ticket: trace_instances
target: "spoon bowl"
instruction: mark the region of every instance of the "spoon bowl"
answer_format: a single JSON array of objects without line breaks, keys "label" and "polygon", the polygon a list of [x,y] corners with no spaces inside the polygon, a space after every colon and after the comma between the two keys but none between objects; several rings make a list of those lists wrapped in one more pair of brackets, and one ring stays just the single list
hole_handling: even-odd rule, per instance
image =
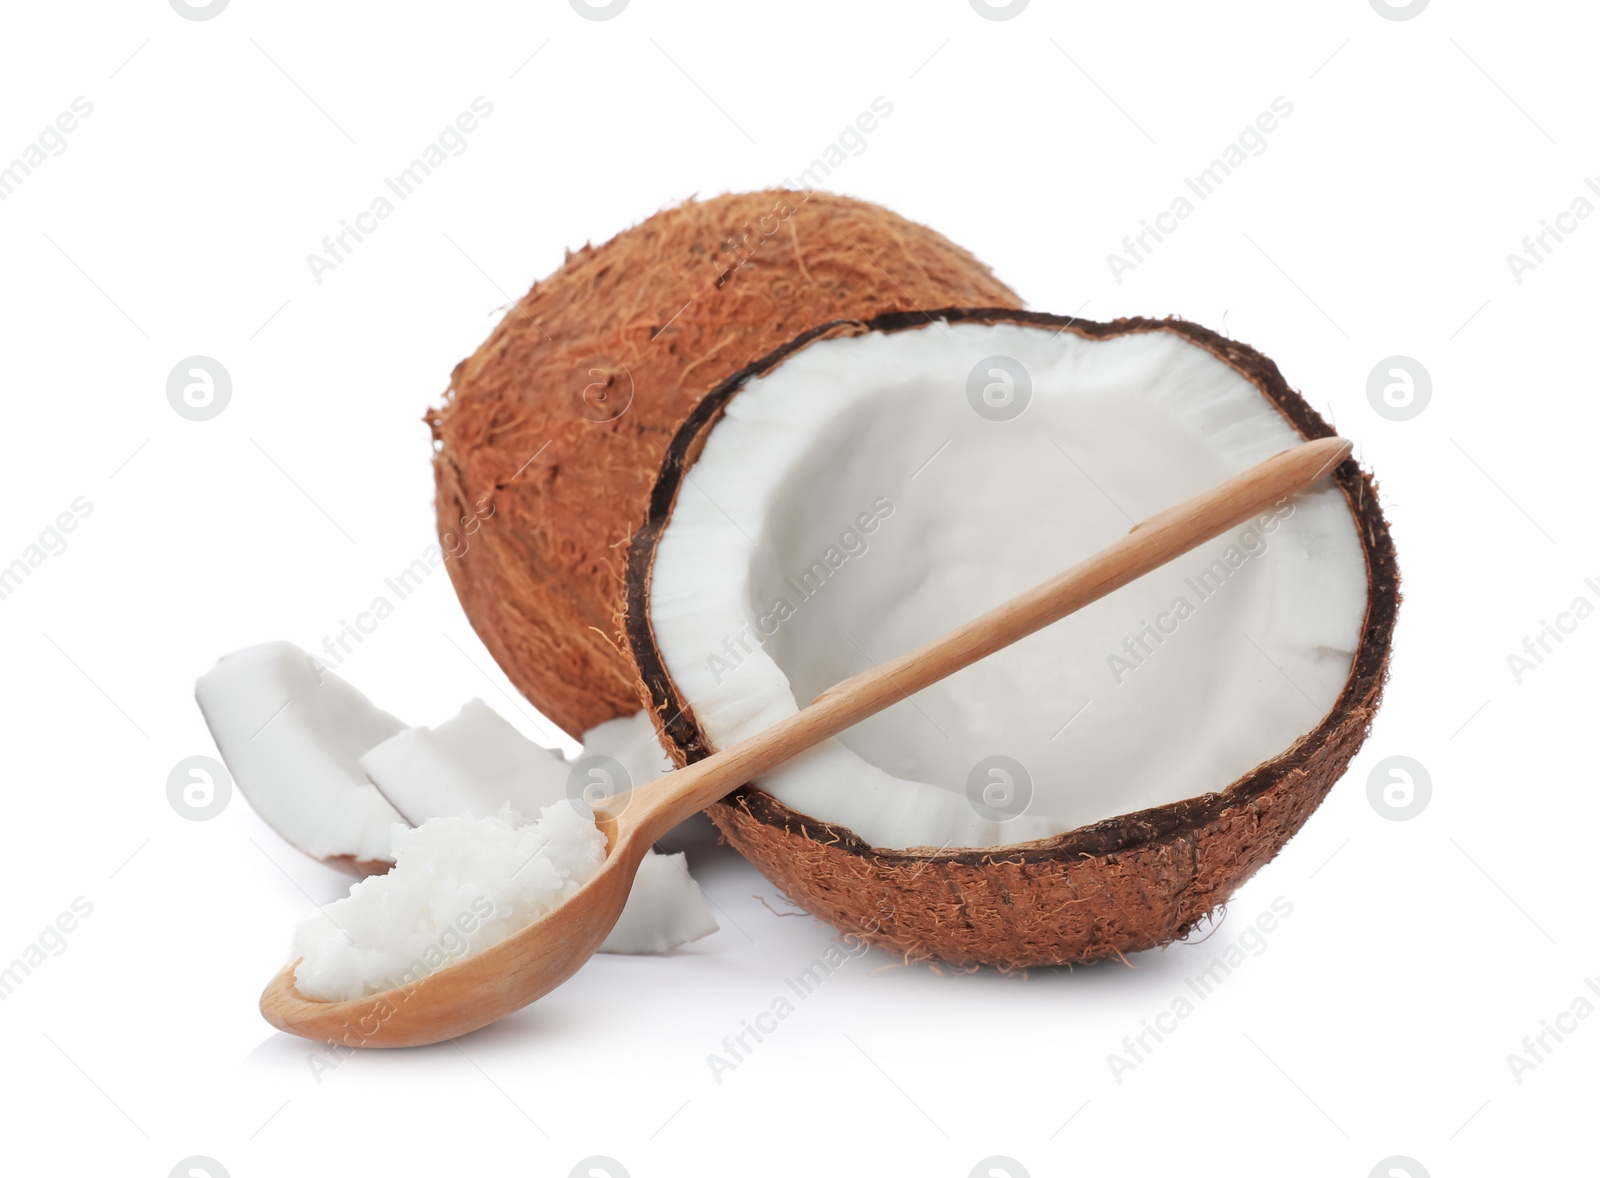
[{"label": "spoon bowl", "polygon": [[652,840],[634,837],[637,827],[621,827],[615,818],[603,817],[596,823],[607,837],[606,858],[594,876],[544,916],[493,945],[409,983],[357,999],[324,1002],[303,996],[294,985],[298,960],[285,966],[264,989],[260,1002],[261,1013],[274,1027],[300,1036],[352,1047],[391,1048],[437,1043],[476,1030],[540,998],[570,977],[596,952],[617,921],[627,901],[635,873]]}]

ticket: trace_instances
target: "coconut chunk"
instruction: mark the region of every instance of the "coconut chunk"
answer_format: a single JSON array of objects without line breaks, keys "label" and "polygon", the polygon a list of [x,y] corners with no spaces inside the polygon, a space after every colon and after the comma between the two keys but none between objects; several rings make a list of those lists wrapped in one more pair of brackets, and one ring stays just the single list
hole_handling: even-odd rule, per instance
[{"label": "coconut chunk", "polygon": [[558,753],[533,743],[478,698],[469,700],[455,717],[435,727],[408,727],[362,755],[359,766],[400,814],[413,826],[439,816],[488,817],[508,805],[521,814],[534,814],[565,796],[569,767]]},{"label": "coconut chunk", "polygon": [[651,850],[642,860],[626,905],[617,923],[600,947],[600,952],[627,955],[661,954],[714,933],[718,928],[701,888],[690,875],[685,853],[664,854]]},{"label": "coconut chunk", "polygon": [[629,788],[633,788],[665,775],[673,769],[673,764],[661,745],[659,736],[647,712],[640,711],[604,722],[585,732],[581,739],[581,751],[573,760],[573,764],[594,756],[610,757],[620,765]]},{"label": "coconut chunk", "polygon": [[[271,642],[229,654],[196,682],[196,698],[228,770],[253,809],[287,841],[313,857],[365,873],[387,872],[402,846],[440,849],[437,832],[419,844],[411,830],[438,819],[487,821],[504,814],[540,814],[569,800],[574,765],[529,740],[479,699],[468,701],[454,718],[435,727],[407,728],[303,650],[287,642]],[[599,951],[623,954],[664,953],[718,929],[703,893],[688,874],[684,857],[649,851],[642,862],[621,918]],[[603,755],[623,765],[623,775],[607,774],[622,791],[661,775],[667,763],[648,718],[642,714],[606,722],[592,733],[595,742],[578,756]],[[336,956],[323,918],[302,928],[300,940],[323,955],[309,973],[328,994],[344,993],[366,967],[354,958]],[[414,896],[414,883],[401,891],[358,883],[351,895]],[[387,961],[391,950],[367,946],[362,961]],[[391,953],[405,952],[412,941],[401,938]],[[367,938],[377,945],[385,936],[380,929]],[[551,824],[552,831],[567,821],[564,813]]]},{"label": "coconut chunk", "polygon": [[[671,769],[648,716],[643,713],[606,722],[586,734],[583,748],[571,763],[531,741],[479,699],[470,700],[454,718],[434,728],[409,728],[363,755],[360,763],[380,790],[415,827],[442,818],[486,819],[508,808],[521,814],[538,813],[562,800],[582,802],[583,770],[592,757],[605,757],[616,763],[605,771],[606,787],[621,795]],[[618,924],[598,951],[623,954],[663,953],[718,929],[702,891],[689,875],[683,854],[664,855],[652,850],[644,857]]]},{"label": "coconut chunk", "polygon": [[304,651],[287,642],[271,642],[226,655],[196,682],[196,699],[230,774],[255,811],[289,843],[314,857],[357,869],[380,868],[389,853],[392,826],[405,820],[370,782],[359,762],[362,755],[405,727]]}]

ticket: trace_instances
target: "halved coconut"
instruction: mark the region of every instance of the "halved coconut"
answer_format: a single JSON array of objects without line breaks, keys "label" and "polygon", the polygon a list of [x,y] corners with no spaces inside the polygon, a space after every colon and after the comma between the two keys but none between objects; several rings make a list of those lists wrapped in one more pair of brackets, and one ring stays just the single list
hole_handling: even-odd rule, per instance
[{"label": "halved coconut", "polygon": [[717,381],[810,327],[839,318],[954,304],[1020,306],[1018,298],[971,255],[931,230],[875,205],[821,192],[763,191],[692,201],[657,214],[598,247],[585,246],[520,299],[481,347],[454,370],[444,405],[428,415],[436,445],[437,518],[450,574],[467,616],[503,670],[536,707],[572,735],[638,709],[632,664],[620,629],[627,541],[645,518],[650,492],[669,440]]},{"label": "halved coconut", "polygon": [[[1010,967],[1089,960],[1176,940],[1280,849],[1331,788],[1364,738],[1383,683],[1399,594],[1394,552],[1370,477],[1350,461],[1331,480],[1003,652],[888,710],[734,794],[710,812],[730,841],[797,902],[839,927],[913,959]],[[630,557],[627,633],[669,752],[691,762],[787,717],[824,688],[944,632],[1123,536],[1132,524],[1329,428],[1260,353],[1188,322],[1135,319],[1103,324],[1005,310],[953,311],[824,325],[733,376],[705,398],[676,435]]]}]

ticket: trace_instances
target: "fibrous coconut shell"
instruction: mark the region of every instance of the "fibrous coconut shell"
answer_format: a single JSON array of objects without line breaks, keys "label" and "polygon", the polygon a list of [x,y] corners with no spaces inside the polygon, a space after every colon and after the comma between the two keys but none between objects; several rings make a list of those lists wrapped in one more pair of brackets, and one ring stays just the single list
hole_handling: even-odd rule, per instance
[{"label": "fibrous coconut shell", "polygon": [[[1349,459],[1334,474],[1357,525],[1368,574],[1368,606],[1348,680],[1327,717],[1293,746],[1215,793],[1112,818],[1045,840],[994,848],[888,850],[869,846],[848,829],[796,812],[753,785],[746,785],[708,810],[725,837],[791,899],[841,930],[910,960],[1010,968],[1082,962],[1158,946],[1182,938],[1280,850],[1327,795],[1365,739],[1384,686],[1400,594],[1395,551],[1371,476]],[[669,753],[682,764],[715,752],[696,723],[692,700],[681,698],[655,645],[648,614],[650,570],[680,485],[728,403],[744,384],[820,338],[921,327],[926,317],[892,314],[870,320],[821,325],[729,378],[702,401],[675,437],[652,498],[651,513],[630,549],[627,631],[645,690]],[[1208,351],[1250,380],[1305,439],[1332,436],[1334,432],[1260,352],[1190,322],[1135,318],[1102,323],[1003,309],[937,311],[948,322],[1019,323],[1101,338],[1140,332],[1172,332]]]},{"label": "fibrous coconut shell", "polygon": [[598,247],[585,246],[517,302],[482,346],[454,370],[444,404],[427,416],[435,438],[436,510],[448,570],[469,620],[503,670],[531,702],[571,735],[638,708],[635,671],[620,630],[627,542],[641,523],[666,450],[685,420],[719,381],[816,324],[960,304],[1018,307],[1019,299],[973,256],[933,231],[876,205],[820,192],[764,191],[690,202],[657,214]]}]

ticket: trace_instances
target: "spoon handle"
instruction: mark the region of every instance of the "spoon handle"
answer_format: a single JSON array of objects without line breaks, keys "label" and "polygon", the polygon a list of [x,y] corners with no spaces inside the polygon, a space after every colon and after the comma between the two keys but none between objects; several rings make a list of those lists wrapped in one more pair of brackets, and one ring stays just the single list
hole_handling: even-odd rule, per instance
[{"label": "spoon handle", "polygon": [[1301,443],[1182,503],[1144,520],[1107,548],[923,646],[849,678],[822,693],[808,707],[753,736],[623,796],[616,821],[652,842],[684,819],[765,772],[872,715],[1122,587],[1308,487],[1348,458],[1352,445],[1343,438],[1331,437]]}]

